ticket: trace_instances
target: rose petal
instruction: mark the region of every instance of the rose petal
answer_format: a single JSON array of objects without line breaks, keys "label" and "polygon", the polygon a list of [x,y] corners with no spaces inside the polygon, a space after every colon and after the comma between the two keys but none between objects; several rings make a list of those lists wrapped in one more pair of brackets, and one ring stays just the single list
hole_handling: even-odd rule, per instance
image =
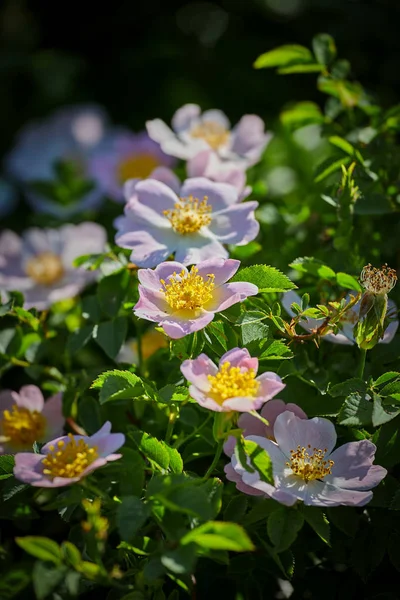
[{"label": "rose petal", "polygon": [[160,324],[163,328],[166,334],[173,339],[178,339],[196,331],[200,330],[207,326],[214,318],[214,314],[211,312],[204,312],[198,318],[186,320],[179,319],[174,315],[169,316],[161,320]]},{"label": "rose petal", "polygon": [[376,446],[367,440],[346,443],[338,448],[331,454],[329,458],[334,461],[331,475],[325,476],[324,481],[336,487],[345,489],[365,491],[377,486],[387,473],[385,468],[372,464],[375,456]]},{"label": "rose petal", "polygon": [[21,388],[18,394],[14,391],[12,394],[16,404],[21,407],[25,408],[33,412],[33,411],[42,412],[44,405],[44,400],[43,395],[41,391],[37,386],[32,385],[28,385]]},{"label": "rose petal", "polygon": [[258,291],[258,287],[250,283],[243,282],[227,283],[213,291],[213,299],[204,307],[208,310],[215,312],[223,311],[236,303],[244,301],[249,296],[257,295]]},{"label": "rose petal", "polygon": [[199,355],[196,359],[190,360],[185,360],[181,365],[180,369],[185,378],[193,385],[203,392],[209,391],[210,387],[210,383],[207,376],[211,375],[214,376],[218,372],[218,368],[208,356],[204,353]]},{"label": "rose petal", "polygon": [[286,411],[277,417],[274,428],[274,436],[280,448],[287,458],[290,458],[290,450],[296,450],[298,446],[303,447],[311,446],[311,448],[326,449],[326,456],[328,456],[335,445],[337,437],[334,425],[328,420],[323,418],[317,417],[305,420],[298,417],[293,413]]},{"label": "rose petal", "polygon": [[181,190],[181,196],[185,198],[192,196],[202,201],[206,196],[208,203],[212,208],[213,213],[222,210],[227,207],[238,202],[238,191],[234,186],[224,183],[217,183],[203,177],[187,179],[183,184]]}]

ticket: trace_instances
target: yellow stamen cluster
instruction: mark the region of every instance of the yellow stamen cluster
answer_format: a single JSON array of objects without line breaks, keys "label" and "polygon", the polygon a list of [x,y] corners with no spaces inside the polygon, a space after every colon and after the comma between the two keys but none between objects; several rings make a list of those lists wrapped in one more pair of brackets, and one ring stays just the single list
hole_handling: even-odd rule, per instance
[{"label": "yellow stamen cluster", "polygon": [[204,121],[204,122],[195,126],[191,131],[191,137],[197,138],[205,140],[212,149],[216,150],[225,144],[226,144],[229,138],[229,131],[223,126],[219,123],[214,121]]},{"label": "yellow stamen cluster", "polygon": [[218,373],[214,376],[209,374],[208,379],[211,385],[211,389],[207,394],[220,405],[229,398],[238,397],[255,397],[261,384],[255,379],[256,375],[254,369],[249,369],[244,371],[238,367],[232,367],[229,361],[225,361],[220,367]]},{"label": "yellow stamen cluster", "polygon": [[24,446],[31,446],[36,441],[40,440],[44,435],[46,427],[46,419],[38,411],[31,411],[24,407],[20,407],[15,404],[11,409],[3,411],[3,418],[1,422],[4,437],[8,439],[12,444]]},{"label": "yellow stamen cluster", "polygon": [[98,456],[97,447],[91,447],[82,439],[76,440],[72,434],[69,434],[69,441],[65,442],[61,440],[54,445],[50,446],[50,451],[42,461],[44,466],[43,473],[51,478],[58,477],[71,478],[79,476]]},{"label": "yellow stamen cluster", "polygon": [[397,276],[396,271],[385,264],[380,269],[373,267],[370,263],[363,268],[360,277],[360,282],[366,290],[374,294],[386,294],[390,292],[397,282]]},{"label": "yellow stamen cluster", "polygon": [[160,291],[165,294],[165,299],[171,308],[177,311],[185,310],[190,311],[196,311],[204,307],[213,297],[214,282],[215,274],[207,274],[208,280],[203,279],[198,273],[198,268],[193,266],[188,274],[184,269],[178,276],[175,271],[166,284],[165,280],[160,280],[162,287]]},{"label": "yellow stamen cluster", "polygon": [[159,160],[154,156],[150,154],[134,154],[123,159],[119,164],[117,168],[117,178],[121,184],[125,183],[127,180],[135,178],[145,179],[150,175],[155,168],[159,166]]},{"label": "yellow stamen cluster", "polygon": [[163,213],[169,220],[174,230],[181,235],[185,235],[197,232],[201,229],[201,227],[209,225],[212,221],[210,214],[212,211],[212,206],[208,205],[208,198],[204,197],[202,201],[192,196],[185,198],[181,198],[174,206],[174,210],[164,210]]},{"label": "yellow stamen cluster", "polygon": [[47,251],[37,255],[34,257],[28,260],[25,266],[25,271],[27,275],[37,283],[46,286],[50,286],[60,280],[64,275],[64,268],[60,257],[53,253]]},{"label": "yellow stamen cluster", "polygon": [[300,476],[306,483],[313,480],[321,479],[331,473],[332,466],[334,465],[334,461],[330,460],[324,460],[327,449],[321,450],[314,447],[312,453],[310,453],[312,447],[308,444],[307,448],[298,446],[296,450],[291,450],[291,460],[285,464],[291,468],[294,474]]}]

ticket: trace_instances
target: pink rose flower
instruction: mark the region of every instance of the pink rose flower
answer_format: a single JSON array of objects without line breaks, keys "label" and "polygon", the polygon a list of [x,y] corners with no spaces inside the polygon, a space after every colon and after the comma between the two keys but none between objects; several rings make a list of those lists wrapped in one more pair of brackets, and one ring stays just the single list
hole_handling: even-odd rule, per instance
[{"label": "pink rose flower", "polygon": [[228,258],[225,244],[245,245],[257,236],[260,227],[253,214],[259,203],[253,201],[240,203],[237,188],[227,183],[216,183],[203,177],[188,179],[181,185],[174,175],[160,168],[148,180],[132,180],[127,183],[125,190],[128,200],[124,208],[124,215],[114,220],[117,230],[115,241],[118,246],[132,250],[131,261],[141,267],[154,267],[174,253],[177,261],[185,265],[195,264],[213,257]]},{"label": "pink rose flower", "polygon": [[177,339],[204,328],[213,320],[215,313],[223,311],[238,302],[258,293],[258,288],[251,283],[241,282],[226,283],[236,272],[240,264],[239,260],[215,258],[203,261],[189,271],[183,264],[176,262],[163,262],[155,269],[142,269],[138,270],[139,286],[139,300],[134,308],[134,315],[158,323],[169,337]]},{"label": "pink rose flower", "polygon": [[33,451],[32,447],[34,442],[42,443],[62,434],[64,425],[64,418],[62,414],[62,394],[59,393],[51,397],[45,402],[42,392],[36,385],[25,385],[18,392],[7,390],[0,392],[0,454],[14,453],[23,450]]},{"label": "pink rose flower", "polygon": [[263,373],[257,377],[258,365],[258,359],[250,356],[247,349],[234,348],[226,353],[221,357],[218,368],[207,355],[203,354],[192,360],[185,360],[181,366],[181,370],[186,379],[191,383],[189,390],[190,395],[203,407],[218,412],[228,412],[232,411],[247,412],[258,409],[286,386],[277,374],[270,372]]},{"label": "pink rose flower", "polygon": [[160,119],[148,121],[146,125],[149,136],[161,145],[162,150],[167,154],[186,160],[194,158],[199,152],[212,149],[221,159],[234,166],[238,166],[244,169],[258,162],[262,153],[272,136],[265,130],[263,121],[256,115],[244,115],[237,125],[232,129],[226,116],[221,110],[208,110],[201,114],[200,106],[193,104],[186,104],[175,113],[172,119],[172,130]]},{"label": "pink rose flower", "polygon": [[376,446],[368,440],[349,442],[333,451],[337,438],[334,426],[329,420],[322,418],[303,419],[287,410],[276,417],[274,428],[274,441],[261,436],[251,435],[244,439],[254,442],[267,452],[272,462],[274,486],[262,480],[257,471],[250,473],[237,460],[232,454],[231,464],[243,483],[288,506],[292,505],[298,500],[303,501],[305,505],[312,506],[330,507],[342,505],[351,506],[365,506],[372,498],[371,489],[377,486],[387,473],[386,469],[373,464]]},{"label": "pink rose flower", "polygon": [[111,433],[111,422],[106,422],[97,433],[91,436],[74,435],[62,436],[47,443],[41,450],[41,454],[25,453],[19,453],[15,455],[14,475],[18,480],[36,487],[44,487],[53,488],[66,486],[78,482],[95,470],[103,466],[108,462],[118,460],[122,454],[114,454],[125,442],[125,436],[121,433]]}]

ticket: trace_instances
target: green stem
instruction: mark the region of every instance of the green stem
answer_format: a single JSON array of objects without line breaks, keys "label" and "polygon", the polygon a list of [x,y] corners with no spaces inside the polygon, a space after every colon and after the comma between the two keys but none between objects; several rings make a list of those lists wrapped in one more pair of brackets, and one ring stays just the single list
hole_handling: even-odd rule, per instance
[{"label": "green stem", "polygon": [[165,441],[168,445],[171,439],[178,412],[175,406],[173,406],[170,412],[169,417],[165,440]]},{"label": "green stem", "polygon": [[364,369],[365,367],[367,350],[365,349],[360,349],[360,358],[358,368],[357,376],[358,378],[363,379],[364,375]]},{"label": "green stem", "polygon": [[207,480],[211,475],[215,468],[218,462],[222,452],[223,448],[224,440],[222,439],[220,440],[219,440],[215,456],[209,468],[203,478],[203,480]]},{"label": "green stem", "polygon": [[174,447],[174,448],[178,449],[178,448],[189,440],[196,436],[205,426],[210,420],[212,416],[211,413],[198,428],[197,428],[191,433],[182,440],[180,441],[175,442]]}]

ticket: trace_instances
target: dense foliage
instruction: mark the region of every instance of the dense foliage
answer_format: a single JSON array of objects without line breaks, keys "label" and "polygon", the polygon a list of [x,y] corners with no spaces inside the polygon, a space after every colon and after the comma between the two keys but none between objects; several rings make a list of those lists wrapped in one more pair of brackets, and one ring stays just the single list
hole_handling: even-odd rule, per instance
[{"label": "dense foliage", "polygon": [[[400,106],[384,109],[352,75],[349,62],[338,54],[332,36],[316,35],[311,46],[283,45],[258,57],[255,69],[277,69],[277,75],[312,74],[326,100],[322,108],[310,100],[285,105],[273,131],[265,132],[261,119],[247,114],[232,130],[224,114],[187,104],[173,116],[173,131],[157,118],[147,123],[147,133],[135,134],[111,126],[102,108],[87,105],[64,109],[23,131],[5,160],[7,176],[31,208],[33,226],[20,236],[7,228],[0,237],[0,368],[2,379],[0,398],[0,598],[147,600],[214,597],[241,598],[397,598],[391,579],[400,568],[400,483],[400,339],[397,333],[399,204]],[[7,225],[15,187],[1,207]]]}]

